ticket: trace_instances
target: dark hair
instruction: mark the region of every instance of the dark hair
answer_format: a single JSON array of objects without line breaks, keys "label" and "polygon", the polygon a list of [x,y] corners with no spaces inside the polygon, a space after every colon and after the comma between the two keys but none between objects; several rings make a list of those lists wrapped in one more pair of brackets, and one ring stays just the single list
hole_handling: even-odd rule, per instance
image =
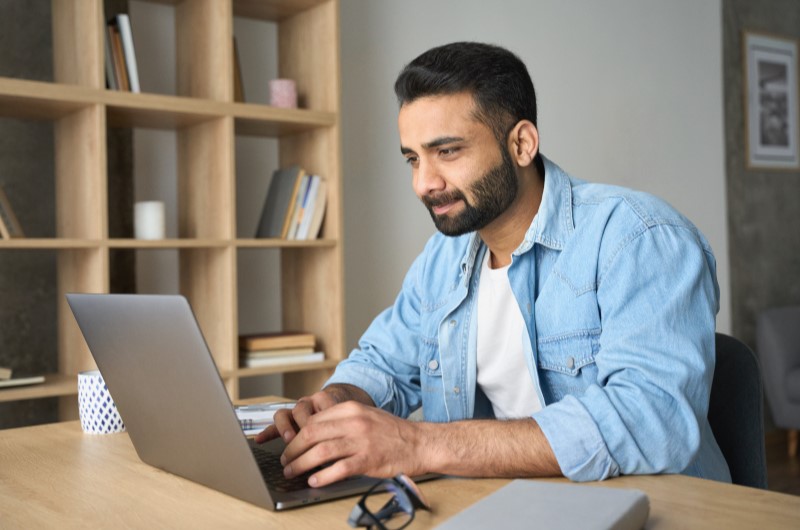
[{"label": "dark hair", "polygon": [[[423,97],[468,92],[473,95],[477,107],[476,118],[490,128],[501,145],[505,146],[505,139],[513,127],[521,120],[525,119],[537,126],[537,110],[534,86],[525,64],[513,53],[499,46],[474,42],[456,42],[428,50],[406,65],[397,78],[394,87],[400,106]],[[544,166],[538,151],[534,162],[540,174],[544,177]]]}]

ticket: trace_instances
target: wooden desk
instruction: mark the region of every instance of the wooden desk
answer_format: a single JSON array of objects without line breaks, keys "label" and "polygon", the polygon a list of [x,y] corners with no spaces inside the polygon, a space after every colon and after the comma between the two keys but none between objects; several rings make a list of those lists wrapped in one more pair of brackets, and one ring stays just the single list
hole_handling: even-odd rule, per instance
[{"label": "wooden desk", "polygon": [[[87,435],[82,433],[79,422],[64,423],[0,431],[0,528],[209,528],[258,527],[282,529],[319,528],[347,528],[346,519],[356,499],[350,498],[279,513],[270,512],[146,465],[138,459],[127,434]],[[602,487],[637,488],[647,492],[651,502],[650,529],[684,528],[705,529],[800,528],[800,497],[673,475],[624,477],[603,482]],[[434,513],[419,512],[412,528],[429,528],[443,521],[507,483],[499,479],[461,479],[447,478],[424,483],[420,486],[434,507]],[[203,433],[187,434],[187,443]]]}]

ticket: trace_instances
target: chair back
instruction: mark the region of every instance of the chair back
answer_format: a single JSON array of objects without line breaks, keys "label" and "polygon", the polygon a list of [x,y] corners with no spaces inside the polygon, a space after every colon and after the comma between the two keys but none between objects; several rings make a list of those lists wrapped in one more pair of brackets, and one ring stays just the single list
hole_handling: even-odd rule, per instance
[{"label": "chair back", "polygon": [[761,374],[758,360],[750,348],[736,338],[720,333],[716,333],[716,363],[711,390],[708,417],[712,431],[729,467],[733,483],[741,485],[766,489],[767,485],[763,408],[763,395]]}]

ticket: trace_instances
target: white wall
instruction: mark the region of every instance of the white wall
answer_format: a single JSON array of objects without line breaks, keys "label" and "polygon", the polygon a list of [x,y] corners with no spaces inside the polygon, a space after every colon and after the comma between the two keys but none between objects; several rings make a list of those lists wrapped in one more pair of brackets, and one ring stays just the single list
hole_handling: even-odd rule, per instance
[{"label": "white wall", "polygon": [[717,257],[722,300],[717,329],[730,331],[730,296],[724,178],[721,0],[603,0],[534,0],[407,0],[401,1],[341,0],[343,123],[347,331],[348,346],[353,346],[374,316],[392,302],[407,269],[434,229],[429,217],[410,189],[410,172],[400,156],[396,122],[397,107],[392,88],[397,73],[409,61],[430,47],[458,40],[478,40],[503,45],[518,54],[528,66],[537,91],[542,152],[580,179],[625,185],[660,195],[693,220],[709,239]]}]

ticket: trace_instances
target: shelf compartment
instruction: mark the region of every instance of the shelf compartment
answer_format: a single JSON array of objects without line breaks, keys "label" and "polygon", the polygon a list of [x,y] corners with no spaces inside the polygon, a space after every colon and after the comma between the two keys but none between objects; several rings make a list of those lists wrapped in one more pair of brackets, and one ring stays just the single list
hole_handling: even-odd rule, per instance
[{"label": "shelf compartment", "polygon": [[70,396],[76,396],[78,388],[77,379],[77,375],[46,374],[45,377],[45,382],[32,385],[0,389],[0,402],[4,402],[31,399]]},{"label": "shelf compartment", "polygon": [[[301,12],[325,3],[330,0],[233,0],[232,5],[234,15],[244,17],[277,22]],[[145,0],[152,3],[165,4],[174,6],[180,4],[182,0]]]}]

